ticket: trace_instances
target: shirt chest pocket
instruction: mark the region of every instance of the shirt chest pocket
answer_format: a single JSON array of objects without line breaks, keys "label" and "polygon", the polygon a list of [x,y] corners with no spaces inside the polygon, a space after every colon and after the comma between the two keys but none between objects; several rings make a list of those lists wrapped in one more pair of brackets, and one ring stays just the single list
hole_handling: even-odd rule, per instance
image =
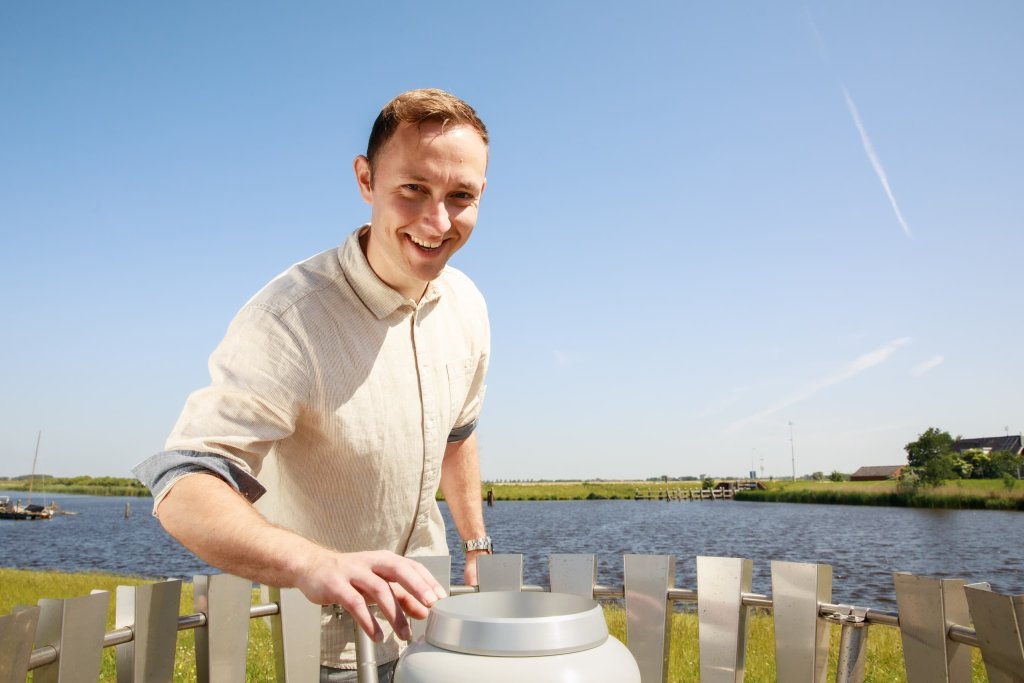
[{"label": "shirt chest pocket", "polygon": [[477,358],[471,357],[447,364],[447,374],[449,394],[450,416],[449,422],[451,427],[462,426],[460,418],[466,405],[469,402],[478,363]]}]

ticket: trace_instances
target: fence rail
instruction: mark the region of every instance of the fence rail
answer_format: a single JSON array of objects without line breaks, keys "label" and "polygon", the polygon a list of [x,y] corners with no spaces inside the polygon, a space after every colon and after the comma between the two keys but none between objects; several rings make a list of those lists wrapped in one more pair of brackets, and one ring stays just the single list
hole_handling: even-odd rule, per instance
[{"label": "fence rail", "polygon": [[[1024,597],[994,593],[988,585],[899,573],[894,575],[898,612],[832,603],[832,573],[830,565],[771,562],[772,597],[751,593],[752,561],[738,558],[697,557],[697,590],[674,588],[675,558],[662,555],[624,555],[624,586],[608,587],[596,583],[596,558],[592,555],[552,555],[549,559],[550,586],[523,585],[522,555],[494,555],[478,557],[479,590],[553,591],[584,595],[600,600],[625,600],[627,645],[639,664],[643,683],[666,683],[670,646],[670,620],[675,602],[697,603],[700,679],[704,683],[743,681],[748,619],[752,607],[773,610],[777,679],[789,683],[822,683],[828,674],[830,622],[841,626],[836,683],[855,683],[864,679],[866,647],[871,624],[900,629],[908,683],[958,683],[971,680],[971,648],[979,648],[991,683],[1024,683]],[[178,630],[196,631],[196,670],[199,683],[245,681],[249,618],[270,617],[278,681],[318,681],[321,606],[310,603],[297,589],[267,589],[268,603],[252,605],[251,582],[229,575],[196,576],[194,584],[194,614],[179,615],[181,581],[169,581],[116,589],[115,630],[104,632],[110,595],[103,591],[64,600],[42,599],[37,606],[20,607],[0,619],[0,683],[23,683],[32,670],[34,683],[73,683],[98,681],[102,648],[116,647],[117,683],[172,681]],[[419,558],[451,594],[471,592],[478,588],[451,585],[450,557]],[[414,638],[423,634],[424,622],[413,623]]]}]

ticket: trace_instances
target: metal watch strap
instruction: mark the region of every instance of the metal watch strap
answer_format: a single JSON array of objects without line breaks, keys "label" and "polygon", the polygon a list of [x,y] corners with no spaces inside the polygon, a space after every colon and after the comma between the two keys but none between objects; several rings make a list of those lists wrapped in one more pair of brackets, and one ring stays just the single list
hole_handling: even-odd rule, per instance
[{"label": "metal watch strap", "polygon": [[489,536],[484,536],[484,537],[472,539],[464,540],[462,544],[464,552],[477,551],[493,552],[492,541]]}]

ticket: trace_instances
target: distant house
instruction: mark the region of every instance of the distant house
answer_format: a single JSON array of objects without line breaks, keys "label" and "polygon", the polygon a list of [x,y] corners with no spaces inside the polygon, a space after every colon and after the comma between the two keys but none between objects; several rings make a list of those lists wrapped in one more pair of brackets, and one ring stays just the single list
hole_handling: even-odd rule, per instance
[{"label": "distant house", "polygon": [[980,451],[987,454],[992,452],[1005,451],[1018,456],[1022,454],[1022,439],[1020,434],[1003,436],[963,439],[954,442],[953,449],[960,454],[966,451]]},{"label": "distant house", "polygon": [[895,466],[869,466],[861,467],[851,475],[851,481],[881,481],[898,478],[906,465],[897,465]]}]

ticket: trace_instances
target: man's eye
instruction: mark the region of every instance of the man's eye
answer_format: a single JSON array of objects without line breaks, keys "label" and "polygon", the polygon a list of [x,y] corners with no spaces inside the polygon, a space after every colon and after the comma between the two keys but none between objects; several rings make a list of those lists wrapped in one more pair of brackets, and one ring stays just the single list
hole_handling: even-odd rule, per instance
[{"label": "man's eye", "polygon": [[405,187],[403,188],[416,192],[420,191],[421,189],[420,185],[416,184],[407,184],[403,186]]},{"label": "man's eye", "polygon": [[460,200],[466,201],[470,201],[474,199],[473,195],[467,192],[454,193],[453,198]]}]

